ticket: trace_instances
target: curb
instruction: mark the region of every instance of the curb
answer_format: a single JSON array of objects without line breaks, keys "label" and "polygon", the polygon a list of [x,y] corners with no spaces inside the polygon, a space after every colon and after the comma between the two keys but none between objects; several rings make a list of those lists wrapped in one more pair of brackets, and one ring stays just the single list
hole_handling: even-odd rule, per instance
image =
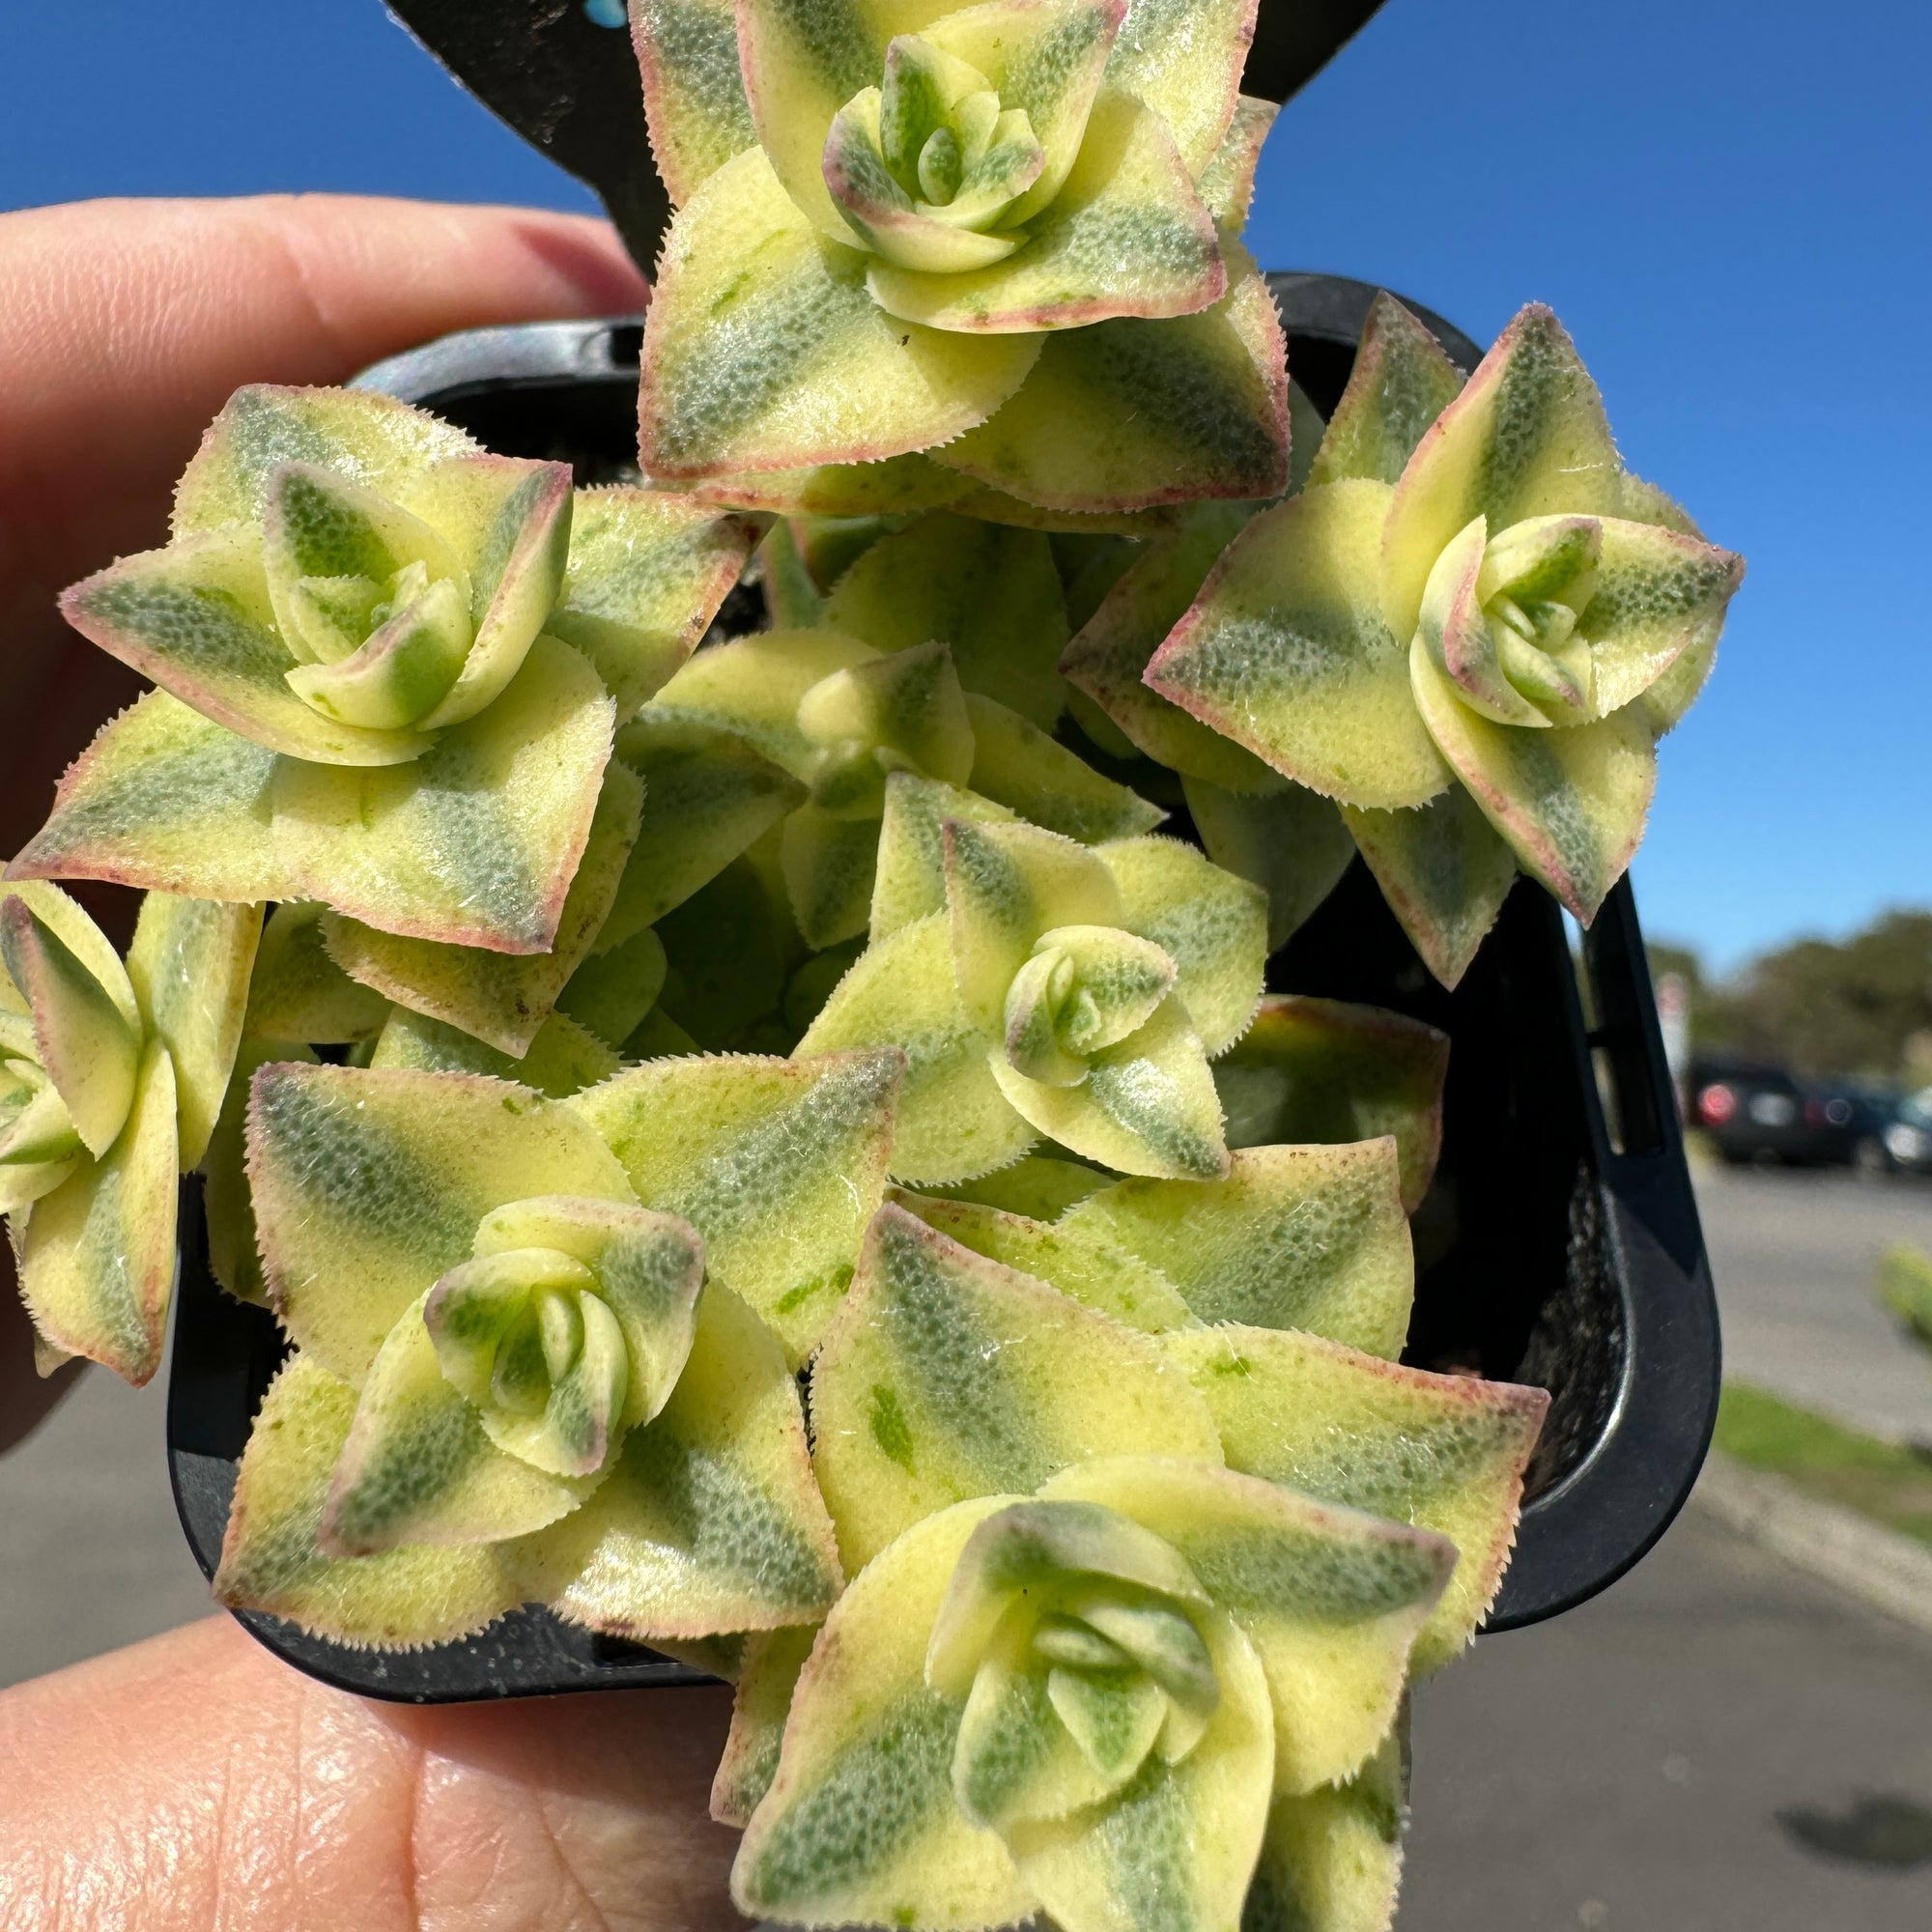
[{"label": "curb", "polygon": [[1749,1468],[1715,1452],[1707,1460],[1692,1498],[1739,1532],[1802,1570],[1908,1626],[1932,1634],[1932,1551],[1845,1508],[1811,1498],[1784,1477]]}]

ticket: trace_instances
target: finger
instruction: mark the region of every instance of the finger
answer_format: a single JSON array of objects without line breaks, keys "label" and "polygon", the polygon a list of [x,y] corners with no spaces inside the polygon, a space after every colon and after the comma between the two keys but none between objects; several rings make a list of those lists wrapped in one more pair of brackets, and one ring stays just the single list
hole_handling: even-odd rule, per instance
[{"label": "finger", "polygon": [[461,327],[638,310],[648,296],[608,224],[561,214],[340,196],[283,196],[227,201],[106,201],[0,214],[0,670],[18,733],[10,732],[8,773],[0,784],[0,855],[12,854],[46,814],[53,781],[100,721],[140,689],[135,676],[66,633],[53,607],[59,589],[116,555],[163,542],[170,488],[222,400],[242,382],[338,383],[371,361]]},{"label": "finger", "polygon": [[737,1836],[708,1820],[708,1789],[729,1714],[727,1690],[686,1689],[415,1709],[362,1700],[299,1676],[221,1617],[0,1693],[0,1921],[56,1924],[80,1932],[135,1924],[155,1932],[506,1932],[585,1924],[624,1932],[709,1932],[745,1923],[727,1904],[726,1876]]}]

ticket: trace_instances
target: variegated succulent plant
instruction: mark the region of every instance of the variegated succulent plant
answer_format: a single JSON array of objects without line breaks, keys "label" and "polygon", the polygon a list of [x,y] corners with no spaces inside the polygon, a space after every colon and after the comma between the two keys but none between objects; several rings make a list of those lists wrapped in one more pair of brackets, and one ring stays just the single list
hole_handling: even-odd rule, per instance
[{"label": "variegated succulent plant", "polygon": [[85,911],[54,885],[33,882],[0,889],[0,1198],[43,1370],[73,1354],[101,1362],[138,1386],[159,1367],[174,1271],[178,1176],[201,1161],[220,1110],[238,1045],[262,911],[154,894],[146,896],[126,963]]},{"label": "variegated succulent plant", "polygon": [[568,466],[497,457],[433,416],[373,392],[242,388],[220,413],[176,491],[172,540],[163,550],[125,558],[66,593],[69,621],[161,686],[108,724],[64,780],[51,820],[10,867],[10,877],[94,877],[226,901],[316,900],[383,934],[515,955],[553,950],[602,804],[610,847],[628,847],[636,803],[605,786],[613,726],[657,689],[691,650],[744,564],[756,532],[747,522],[683,498],[620,488],[573,492]]},{"label": "variegated succulent plant", "polygon": [[1318,801],[1330,799],[1429,965],[1451,985],[1467,966],[1520,866],[1587,923],[1632,861],[1655,785],[1656,747],[1703,687],[1742,561],[1704,541],[1682,510],[1622,467],[1596,385],[1548,309],[1524,309],[1466,382],[1416,319],[1386,296],[1374,308],[1350,381],[1300,492],[1253,519],[1219,552],[1232,522],[1208,511],[1119,583],[1062,666],[1141,747],[1179,767],[1210,851],[1250,871],[1271,841],[1299,850],[1278,888],[1292,903],[1331,884],[1349,849]]},{"label": "variegated succulent plant", "polygon": [[801,1052],[892,1042],[910,1060],[893,1171],[903,1179],[942,1183],[972,1179],[1019,1159],[1043,1136],[1084,1157],[1128,1173],[1213,1178],[1227,1172],[1221,1111],[1208,1063],[1245,1031],[1261,995],[1266,911],[1263,894],[1177,840],[1144,836],[1085,846],[934,781],[901,773],[890,779],[870,916],[870,941],[807,1031]]},{"label": "variegated succulent plant", "polygon": [[632,10],[653,150],[678,213],[666,243],[644,343],[641,455],[651,475],[697,481],[720,498],[799,510],[960,506],[1019,523],[1137,510],[1201,496],[1267,497],[1286,481],[1286,390],[1279,326],[1255,268],[1236,240],[1273,107],[1238,95],[1256,0],[995,0],[956,9],[876,0],[643,0]]}]

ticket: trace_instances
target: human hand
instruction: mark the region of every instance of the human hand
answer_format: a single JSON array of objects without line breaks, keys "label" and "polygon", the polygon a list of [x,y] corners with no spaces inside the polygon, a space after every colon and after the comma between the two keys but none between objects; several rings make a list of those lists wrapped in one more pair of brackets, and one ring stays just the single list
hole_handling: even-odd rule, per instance
[{"label": "human hand", "polygon": [[[227,201],[106,201],[0,214],[0,638],[8,756],[0,771],[0,856],[13,855],[46,816],[57,777],[106,718],[140,693],[139,676],[67,629],[55,606],[61,588],[119,555],[163,543],[172,485],[227,394],[243,383],[335,384],[384,356],[461,327],[639,310],[649,292],[606,223],[550,213],[334,196],[279,196]],[[26,1435],[72,1381],[75,1366],[43,1382],[33,1374],[30,1330],[13,1290],[11,1254],[0,1262],[0,1451]],[[78,893],[121,942],[131,932],[131,905],[113,905],[114,889],[82,887]]]},{"label": "human hand", "polygon": [[[740,1923],[724,1892],[734,1835],[707,1820],[706,1800],[729,1708],[723,1690],[620,1693],[431,1710],[372,1704],[302,1678],[218,1617],[0,1694],[0,1925],[159,1932],[384,1932],[391,1926],[502,1932],[585,1926],[700,1931]],[[222,400],[242,383],[335,384],[381,357],[460,327],[639,310],[648,291],[604,223],[534,212],[329,197],[223,202],[106,202],[0,215],[0,620],[9,757],[0,774],[0,854],[15,851],[46,814],[55,779],[109,714],[138,693],[136,676],[65,629],[54,605],[60,587],[113,558],[164,541],[170,488]],[[31,1430],[77,1371],[36,1379],[29,1328],[9,1280],[0,1282],[0,1450]],[[108,889],[81,889],[99,912]]]}]

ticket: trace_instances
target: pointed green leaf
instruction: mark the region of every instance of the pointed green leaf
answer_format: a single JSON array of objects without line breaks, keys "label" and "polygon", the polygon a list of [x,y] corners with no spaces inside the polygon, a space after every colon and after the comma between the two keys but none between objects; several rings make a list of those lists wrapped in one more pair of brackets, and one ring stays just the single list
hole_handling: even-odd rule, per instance
[{"label": "pointed green leaf", "polygon": [[1151,837],[1111,842],[1099,850],[1120,891],[1125,928],[1166,951],[1179,968],[1177,991],[1207,1053],[1216,1056],[1246,1030],[1259,1000],[1267,949],[1265,895],[1254,884],[1213,865],[1192,847],[1173,838]]},{"label": "pointed green leaf", "polygon": [[1402,1870],[1404,1823],[1406,1818],[1405,1717],[1368,1764],[1353,1778],[1305,1794],[1282,1797],[1275,1802],[1241,1921],[1247,1932],[1390,1932]]},{"label": "pointed green leaf", "polygon": [[595,950],[621,945],[681,904],[802,801],[805,789],[790,775],[728,730],[646,716],[619,728],[616,754],[643,778],[645,788],[639,831]]},{"label": "pointed green leaf", "polygon": [[262,908],[151,894],[144,900],[128,958],[128,972],[154,1035],[167,1046],[175,1073],[180,1138],[179,1160],[184,1171],[199,1165],[223,1104],[239,1044],[262,920]]},{"label": "pointed green leaf", "polygon": [[1436,744],[1490,822],[1522,865],[1585,924],[1627,868],[1642,835],[1656,779],[1655,746],[1646,718],[1634,704],[1596,724],[1529,731],[1492,724],[1462,702],[1419,640],[1410,657],[1417,705]]},{"label": "pointed green leaf", "polygon": [[112,1146],[99,1161],[81,1155],[67,1178],[10,1221],[22,1297],[39,1334],[65,1353],[99,1361],[137,1386],[146,1384],[159,1365],[174,1273],[178,1177],[177,1091],[171,1059],[163,1042],[152,1040],[142,1056],[129,1108]]},{"label": "pointed green leaf", "polygon": [[963,1700],[948,1700],[927,1688],[923,1674],[927,1636],[964,1546],[977,1524],[1012,1498],[969,1501],[919,1523],[855,1579],[836,1605],[798,1682],[776,1777],[749,1825],[733,1869],[732,1900],[747,1916],[820,1925],[912,1922],[990,1928],[1024,1920],[1037,1906],[997,1836],[968,1825],[955,1804],[951,1773]]},{"label": "pointed green leaf", "polygon": [[[1285,346],[1273,301],[1250,262],[1230,242],[1226,291],[1200,312],[1147,320],[1131,313],[1049,334],[1028,378],[987,421],[933,452],[936,460],[1016,498],[1061,514],[1119,514],[1208,498],[1259,498],[1276,496],[1289,482],[1289,430]],[[1033,259],[1030,249],[1014,259],[1014,268]]]},{"label": "pointed green leaf", "polygon": [[1091,697],[1137,750],[1172,768],[1244,794],[1278,789],[1283,781],[1279,774],[1252,753],[1149,688],[1142,678],[1153,654],[1194,602],[1211,566],[1255,512],[1252,503],[1208,503],[1191,509],[1184,528],[1151,542],[1121,577],[1069,645],[1062,660],[1062,672],[1076,689]]},{"label": "pointed green leaf", "polygon": [[324,1555],[317,1537],[330,1477],[350,1435],[357,1400],[355,1391],[305,1354],[296,1354],[269,1389],[242,1458],[213,1592],[223,1605],[286,1618],[310,1634],[372,1649],[407,1649],[455,1638],[480,1629],[523,1600],[524,1591],[513,1563],[513,1545],[409,1546],[355,1559]]},{"label": "pointed green leaf", "polygon": [[1277,1793],[1304,1792],[1351,1775],[1374,1753],[1396,1719],[1411,1646],[1456,1564],[1456,1548],[1441,1536],[1313,1501],[1277,1485],[1201,1463],[1162,1457],[1128,1457],[1090,1463],[1067,1470],[1044,1485],[1042,1498],[1086,1501],[1121,1511],[1167,1542],[1255,1647],[1273,1703],[1274,1788]]},{"label": "pointed green leaf", "polygon": [[698,477],[869,461],[930,448],[984,419],[1017,388],[1038,354],[1037,337],[969,337],[895,320],[878,306],[866,286],[867,254],[820,235],[787,196],[763,151],[747,151],[719,168],[680,210],[666,242],[643,343],[640,453],[647,471],[659,477]]},{"label": "pointed green leaf", "polygon": [[[371,1067],[482,1074],[519,1083],[554,1099],[565,1098],[607,1079],[618,1070],[619,1055],[564,1014],[554,1012],[538,1031],[527,1054],[517,1060],[448,1024],[397,1008],[391,1009],[369,1061]],[[303,1057],[270,1054],[268,1058]]]},{"label": "pointed green leaf", "polygon": [[566,892],[587,836],[611,742],[612,704],[587,664],[566,646],[539,638],[506,698],[468,724],[451,727],[423,757],[384,771],[350,771],[278,757],[156,692],[107,724],[63,780],[52,817],[14,863],[16,876],[55,872],[228,901],[315,899],[387,932],[515,952],[543,952],[554,937]]},{"label": "pointed green leaf", "polygon": [[1196,190],[1225,235],[1238,235],[1247,220],[1261,150],[1279,111],[1278,102],[1242,95],[1236,99],[1234,111],[1219,143],[1196,176]]},{"label": "pointed green leaf", "polygon": [[888,775],[869,919],[871,939],[881,942],[905,925],[946,909],[944,824],[952,818],[997,822],[1012,820],[1016,812],[977,791],[967,791],[905,771]]},{"label": "pointed green leaf", "polygon": [[673,206],[682,204],[718,167],[757,141],[741,77],[735,11],[729,0],[639,0],[630,11],[630,25],[641,75],[651,151]]},{"label": "pointed green leaf", "polygon": [[1381,808],[1419,805],[1442,789],[1447,774],[1416,713],[1403,644],[1384,623],[1376,594],[1378,559],[1390,493],[1385,485],[1360,479],[1306,492],[1258,516],[1229,547],[1195,604],[1152,658],[1145,674],[1148,685],[1290,778],[1347,803]]},{"label": "pointed green leaf", "polygon": [[570,1621],[635,1641],[692,1637],[816,1622],[837,1599],[842,1582],[829,1520],[812,1481],[797,1390],[776,1340],[744,1303],[713,1281],[700,1298],[691,1356],[663,1412],[631,1434],[613,1469],[582,1509],[525,1546],[526,1586]]},{"label": "pointed green leaf", "polygon": [[237,390],[216,417],[176,488],[172,528],[177,538],[265,518],[275,472],[291,462],[319,466],[387,496],[429,464],[478,453],[478,446],[469,437],[435,416],[376,391],[251,384]]},{"label": "pointed green leaf", "polygon": [[1125,786],[1105,778],[1013,709],[988,698],[969,695],[966,702],[976,740],[971,781],[975,790],[1040,827],[1086,843],[1131,838],[1151,830],[1166,814]]},{"label": "pointed green leaf", "polygon": [[1264,1830],[1277,1721],[1257,1649],[1234,1618],[1211,1612],[1201,1617],[1221,1695],[1202,1739],[1182,1762],[1171,1765],[1154,1752],[1132,1781],[1097,1813],[1013,1826],[1008,1838],[1019,1872],[1065,1932],[1109,1932],[1123,1925],[1234,1926],[1238,1918]]},{"label": "pointed green leaf", "polygon": [[[830,628],[813,630],[765,632],[712,647],[693,659],[663,688],[639,724],[627,728],[626,743],[639,743],[641,728],[695,727],[734,733],[769,759],[797,772],[810,759],[813,747],[799,724],[799,705],[813,687],[838,672],[877,661],[878,653],[865,642]],[[655,739],[641,739],[646,749]]]},{"label": "pointed green leaf", "polygon": [[287,677],[299,664],[275,627],[258,537],[240,526],[179,538],[167,548],[124,558],[63,593],[62,612],[82,635],[213,721],[275,753],[350,769],[406,764],[429,748],[430,738],[412,730],[369,729],[323,716],[292,689]]},{"label": "pointed green leaf", "polygon": [[865,952],[839,983],[795,1050],[801,1056],[863,1047],[896,1046],[906,1055],[907,1066],[895,1119],[890,1167],[895,1178],[910,1181],[951,1181],[1001,1168],[1029,1151],[1037,1136],[1009,1105],[992,1075],[988,1056],[997,1036],[964,1010],[955,994],[949,923],[945,914],[933,914],[902,926]]},{"label": "pointed green leaf", "polygon": [[965,691],[1009,705],[1048,731],[1064,707],[1065,693],[1054,666],[1068,635],[1062,586],[1046,536],[943,512],[934,513],[870,546],[835,585],[826,603],[825,623],[886,651],[899,651],[936,638],[949,641]]},{"label": "pointed green leaf", "polygon": [[1228,1143],[1238,1149],[1281,1144],[1343,1144],[1395,1138],[1403,1206],[1412,1214],[1427,1191],[1439,1154],[1450,1039],[1433,1027],[1390,1010],[1298,995],[1264,996],[1249,1033],[1215,1065],[1215,1080],[1227,1117]]},{"label": "pointed green leaf", "polygon": [[306,1043],[244,1037],[240,1045],[222,1108],[201,1162],[209,1266],[218,1284],[237,1298],[267,1308],[270,1305],[256,1238],[256,1223],[246,1169],[246,1123],[252,1076],[264,1065],[284,1062],[316,1065],[316,1055]]},{"label": "pointed green leaf", "polygon": [[775,1329],[794,1365],[806,1359],[831,1321],[848,1285],[866,1225],[882,1198],[904,1062],[894,1050],[808,1055],[788,1061],[745,1057],[655,1061],[632,1069],[570,1103],[616,1152],[643,1206],[689,1220],[704,1239],[710,1276],[745,1299]]},{"label": "pointed green leaf", "polygon": [[802,939],[814,950],[834,947],[866,933],[875,886],[879,821],[838,817],[809,802],[788,815],[781,832],[781,860],[790,909]]},{"label": "pointed green leaf", "polygon": [[[1058,1228],[1049,1221],[1105,1180],[1096,1171],[1033,1155],[1019,1167],[1068,1171],[1083,1191],[1070,1197],[1065,1184],[1053,1193],[1042,1187],[1037,1218],[978,1200],[949,1199],[895,1190],[895,1202],[933,1229],[975,1253],[1041,1281],[1129,1328],[1151,1333],[1192,1323],[1195,1319],[1179,1292],[1157,1269],[1092,1227]],[[974,1185],[982,1192],[1004,1180],[1018,1191],[1017,1170],[1009,1169]]]},{"label": "pointed green leaf", "polygon": [[464,1074],[283,1065],[265,1067],[254,1079],[248,1128],[248,1163],[266,1274],[279,1315],[298,1347],[358,1387],[384,1339],[412,1303],[447,1269],[470,1258],[477,1225],[496,1207],[544,1193],[626,1201],[634,1198],[615,1158],[576,1112],[506,1082]]},{"label": "pointed green leaf", "polygon": [[327,953],[324,936],[325,906],[311,901],[290,901],[272,907],[264,925],[247,991],[243,1035],[249,1040],[286,1040],[327,1044],[355,1043],[380,1034],[392,1009],[383,995],[353,980]]},{"label": "pointed green leaf", "polygon": [[445,1377],[418,1297],[397,1320],[369,1365],[321,1518],[317,1540],[325,1555],[359,1558],[408,1545],[456,1546],[499,1542],[540,1529],[576,1508],[598,1479],[556,1476],[497,1446],[485,1430],[482,1412]]},{"label": "pointed green leaf", "polygon": [[1106,72],[1109,84],[1132,91],[1168,124],[1191,174],[1199,175],[1214,156],[1239,106],[1265,107],[1272,116],[1273,102],[1241,102],[1237,92],[1255,17],[1255,0],[1140,0],[1128,8]]},{"label": "pointed green leaf", "polygon": [[1343,808],[1344,819],[1387,902],[1429,969],[1443,986],[1454,989],[1474,958],[1517,878],[1517,859],[1462,784],[1454,784],[1420,810],[1381,811]]},{"label": "pointed green leaf", "polygon": [[1026,246],[989,267],[950,274],[901,269],[875,258],[866,283],[884,312],[902,323],[973,337],[1081,327],[1118,316],[1167,317],[1194,314],[1220,300],[1229,284],[1212,220],[1197,197],[1172,137],[1159,119],[1127,93],[1104,91],[1095,101],[1070,171],[1050,204],[1031,218]]},{"label": "pointed green leaf", "polygon": [[1387,627],[1405,644],[1414,632],[1428,575],[1454,536],[1480,514],[1498,531],[1527,517],[1548,514],[1616,515],[1621,505],[1621,466],[1598,391],[1567,333],[1548,309],[1533,303],[1515,316],[1464,386],[1422,440],[1404,471],[1389,512],[1382,565],[1381,601]]},{"label": "pointed green leaf", "polygon": [[1182,772],[1181,784],[1188,810],[1209,858],[1220,867],[1263,889],[1268,899],[1266,946],[1270,954],[1279,950],[1328,896],[1355,856],[1354,843],[1337,807],[1317,793],[1290,782],[1272,793],[1237,794]]},{"label": "pointed green leaf", "polygon": [[[549,634],[575,647],[590,662],[613,696],[619,718],[628,718],[659,690],[696,648],[748,561],[759,531],[755,520],[721,512],[689,497],[611,486],[578,492],[571,523],[567,564],[557,603],[544,624]],[[696,13],[701,0],[679,0]]]},{"label": "pointed green leaf", "polygon": [[910,453],[879,460],[714,476],[693,483],[693,494],[705,500],[788,516],[822,516],[838,519],[908,514],[949,506],[972,491],[970,481],[923,455]]},{"label": "pointed green leaf", "polygon": [[1396,1143],[1386,1138],[1346,1146],[1257,1148],[1236,1151],[1228,1178],[1214,1182],[1124,1179],[1076,1205],[1063,1220],[1065,1230],[1093,1227],[1163,1271],[1201,1320],[1312,1331],[1390,1359],[1400,1352],[1407,1327],[1414,1274],[1408,1234],[1398,1188]]},{"label": "pointed green leaf", "polygon": [[1162,1343],[1174,1359],[1183,1362],[1213,1416],[1232,1467],[1326,1501],[1435,1532],[1453,1542],[1459,1553],[1456,1570],[1417,1639],[1410,1666],[1418,1676],[1437,1668],[1466,1646],[1494,1596],[1510,1554],[1527,1463],[1549,1402],[1544,1390],[1406,1369],[1306,1333],[1228,1326],[1173,1334]]},{"label": "pointed green leaf", "polygon": [[734,1698],[730,1729],[712,1788],[709,1812],[715,1821],[742,1831],[769,1789],[777,1771],[783,1731],[798,1682],[818,1633],[818,1627],[807,1624],[748,1635]]},{"label": "pointed green leaf", "polygon": [[27,892],[11,888],[0,904],[0,960],[11,982],[31,1010],[34,1055],[57,1094],[81,1143],[97,1158],[106,1154],[128,1119],[140,1074],[144,1026],[129,1023],[115,994],[129,984],[128,978],[118,957],[105,980],[93,970],[100,950],[83,943],[84,953],[72,950],[42,909],[58,918],[70,908],[76,917],[60,922],[78,939],[75,925],[87,917],[54,889],[43,886]]},{"label": "pointed green leaf", "polygon": [[1368,478],[1393,486],[1398,483],[1424,435],[1462,389],[1464,379],[1425,326],[1394,297],[1379,291],[1372,304],[1348,384],[1330,418],[1308,477],[1309,488],[1351,478]]},{"label": "pointed green leaf", "polygon": [[969,1496],[1032,1490],[1055,1471],[1094,1457],[1138,1450],[1220,1461],[1218,1441],[1193,1390],[1180,1391],[1151,1340],[1086,1308],[1044,1283],[968,1250],[900,1208],[889,1206],[872,1221],[852,1289],[811,1370],[814,1463],[848,1572],[860,1570],[914,1522]]},{"label": "pointed green leaf", "polygon": [[324,939],[332,959],[355,980],[398,1005],[459,1027],[516,1058],[524,1055],[605,924],[638,832],[644,787],[623,761],[608,763],[580,864],[566,893],[552,947],[544,952],[519,955],[393,935],[331,912],[323,918]]}]

